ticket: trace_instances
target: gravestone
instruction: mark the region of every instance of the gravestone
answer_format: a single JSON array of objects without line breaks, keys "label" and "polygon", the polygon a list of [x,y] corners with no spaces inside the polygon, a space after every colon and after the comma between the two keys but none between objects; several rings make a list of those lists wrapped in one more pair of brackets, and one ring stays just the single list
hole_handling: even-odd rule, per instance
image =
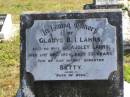
[{"label": "gravestone", "polygon": [[[0,17],[0,33],[1,31],[3,26],[6,16],[5,14],[1,14]],[[0,34],[0,39],[4,36]]]},{"label": "gravestone", "polygon": [[123,97],[123,71],[122,64],[123,66],[122,41],[122,14],[121,10],[107,10],[89,10],[81,12],[63,13],[28,13],[22,14],[20,18],[21,22],[20,27],[21,25],[20,33],[21,47],[20,65],[21,63],[20,72],[20,88],[18,92],[16,97]]},{"label": "gravestone", "polygon": [[0,40],[4,40],[2,39],[7,40],[12,36],[11,29],[12,31],[12,22],[11,15],[9,14],[0,14]]},{"label": "gravestone", "polygon": [[94,4],[99,5],[114,5],[118,4],[118,1],[120,0],[94,0],[97,2]]},{"label": "gravestone", "polygon": [[1,30],[5,20],[6,15],[2,14],[4,15],[0,15],[0,32]]},{"label": "gravestone", "polygon": [[122,30],[123,34],[123,42],[124,50],[126,50],[130,49],[130,32],[129,34],[130,30],[130,26],[129,28],[130,22],[130,18],[128,14],[130,12],[128,10],[124,10],[124,8],[128,8],[128,4],[129,6],[128,1],[129,0],[93,0],[93,4],[88,4],[84,5],[84,9],[83,7],[84,10],[91,9],[112,9],[110,10],[117,9],[123,9],[123,16],[122,20],[123,24],[122,22],[123,26],[122,24],[123,28],[122,26],[123,32]]},{"label": "gravestone", "polygon": [[125,11],[123,13],[123,22],[122,20],[123,24],[123,38],[124,50],[129,50],[130,48],[130,25],[129,27],[130,23],[130,16],[129,18],[128,13],[129,12]]},{"label": "gravestone", "polygon": [[103,9],[106,8],[104,9],[109,9],[122,8],[124,5],[125,4],[118,2],[122,0],[93,0],[93,3],[92,4],[88,4],[84,5],[84,8],[82,9]]}]

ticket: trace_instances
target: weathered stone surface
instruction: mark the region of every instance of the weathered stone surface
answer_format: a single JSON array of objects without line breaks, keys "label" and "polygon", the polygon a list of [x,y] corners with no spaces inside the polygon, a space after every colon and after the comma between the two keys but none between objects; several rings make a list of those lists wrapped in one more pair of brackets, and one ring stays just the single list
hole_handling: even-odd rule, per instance
[{"label": "weathered stone surface", "polygon": [[[20,92],[22,95],[22,97],[123,97],[123,70],[122,66],[123,62],[122,53],[122,12],[119,10],[88,10],[90,11],[71,13],[55,13],[45,14],[41,13],[33,14],[25,14],[21,15],[21,28],[20,32],[21,46],[21,81]],[[87,52],[103,53],[101,52],[112,52],[105,55],[92,55]],[[93,48],[97,45],[107,45],[103,49],[99,48]],[[77,45],[81,45],[77,50],[76,48],[72,49],[72,47]],[[83,55],[80,55],[74,56],[75,53],[79,53]],[[59,39],[57,40],[48,40],[52,38]],[[100,58],[104,60],[98,61],[96,60]],[[69,66],[65,68],[59,66]],[[55,26],[59,24],[63,26]],[[79,74],[79,77],[74,75]],[[88,60],[90,59],[95,60],[95,61]],[[79,26],[73,26],[77,24]],[[93,39],[87,39],[91,37]],[[90,61],[84,61],[85,59]],[[88,46],[82,47],[84,45]],[[78,60],[76,62],[73,60]],[[57,76],[55,75],[60,74]],[[66,61],[71,60],[72,61]]]},{"label": "weathered stone surface", "polygon": [[[105,18],[94,18],[92,19],[77,19],[55,20],[34,20],[33,26],[27,29],[26,32],[26,71],[32,74],[34,78],[34,80],[84,80],[93,80],[97,79],[103,80],[108,79],[111,73],[115,71],[117,71],[117,65],[116,59],[117,61],[116,36],[116,28],[107,22],[109,21]],[[30,39],[29,37],[34,37]],[[112,61],[107,61],[110,60]]]},{"label": "weathered stone surface", "polygon": [[0,14],[0,40],[7,40],[13,36],[12,33],[13,35],[12,30],[12,22],[11,15],[9,14]]},{"label": "weathered stone surface", "polygon": [[124,46],[124,50],[129,50],[130,48],[130,25],[129,27],[130,23],[130,18],[127,11],[124,11],[123,14],[123,40]]},{"label": "weathered stone surface", "polygon": [[[122,8],[126,5],[125,2],[122,2],[124,3],[120,2],[120,0],[93,0],[93,4],[88,4],[84,5],[84,8],[82,8],[86,10],[87,9],[113,9]],[[123,1],[125,0],[122,0]],[[128,4],[128,3],[127,2],[127,4]]]},{"label": "weathered stone surface", "polygon": [[96,5],[113,5],[118,4],[118,1],[120,0],[94,0],[96,1]]}]

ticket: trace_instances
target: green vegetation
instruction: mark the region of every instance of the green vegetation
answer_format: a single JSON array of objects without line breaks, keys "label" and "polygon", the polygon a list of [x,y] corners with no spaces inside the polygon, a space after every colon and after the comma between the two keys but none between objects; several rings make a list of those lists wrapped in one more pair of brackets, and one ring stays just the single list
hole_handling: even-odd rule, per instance
[{"label": "green vegetation", "polygon": [[[5,43],[0,43],[0,97],[14,97],[16,93],[16,91],[19,85],[18,86],[19,80],[19,35],[10,41],[4,42]],[[22,12],[27,11],[39,11],[44,12],[55,11],[59,11],[76,10],[82,10],[84,4],[91,0],[74,0],[76,1],[70,0],[0,0],[0,13],[8,13],[12,14],[13,22],[14,23],[19,23],[19,17]]]},{"label": "green vegetation", "polygon": [[3,43],[0,43],[0,97],[13,97],[16,92],[16,88],[17,89],[19,85],[18,86],[19,78],[19,36],[16,37],[10,41],[7,41]]},{"label": "green vegetation", "polygon": [[[15,37],[10,41],[5,42],[1,43],[0,44],[0,97],[14,97],[18,88],[19,84],[19,47],[19,35],[16,37]],[[13,16],[13,22],[15,23],[19,23],[19,15],[24,11],[39,11],[43,12],[52,11],[59,11],[76,10],[82,10],[83,5],[87,3],[88,1],[92,1],[90,0],[74,0],[76,1],[70,0],[0,0],[0,13],[11,13]],[[130,82],[130,51],[126,51],[124,56],[125,60],[124,71],[124,78],[126,81]]]},{"label": "green vegetation", "polygon": [[13,15],[13,19],[16,24],[19,20],[19,14],[20,14],[25,11],[39,11],[43,12],[56,11],[61,11],[76,10],[80,10],[82,9],[84,4],[87,4],[85,3],[92,1],[90,0],[74,0],[76,1],[70,0],[0,0],[0,13],[11,13]]},{"label": "green vegetation", "polygon": [[130,83],[130,50],[128,50],[124,52],[124,80]]},{"label": "green vegetation", "polygon": [[130,64],[128,65],[129,64],[125,64],[124,67],[124,80],[130,83]]}]

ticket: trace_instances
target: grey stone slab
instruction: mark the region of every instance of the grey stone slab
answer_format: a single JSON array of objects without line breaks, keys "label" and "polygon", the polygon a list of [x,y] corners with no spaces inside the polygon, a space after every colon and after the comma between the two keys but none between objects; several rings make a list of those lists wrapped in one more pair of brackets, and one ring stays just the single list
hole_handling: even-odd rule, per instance
[{"label": "grey stone slab", "polygon": [[[33,26],[30,28],[26,30],[26,71],[32,74],[34,78],[34,80],[92,80],[97,79],[103,80],[108,79],[111,73],[115,71],[117,71],[117,61],[116,36],[116,27],[114,27],[110,24],[109,24],[107,19],[105,18],[96,18],[92,19],[77,19],[55,20],[34,20]],[[29,37],[35,37],[30,39]],[[112,61],[107,61],[110,60]]]},{"label": "grey stone slab", "polygon": [[123,53],[122,38],[122,12],[119,10],[90,10],[81,12],[61,13],[28,13],[21,15],[20,20],[21,18],[21,26],[20,33],[21,47],[20,61],[21,65],[20,70],[20,89],[17,95],[21,95],[23,97],[123,97],[123,56],[122,51]]}]

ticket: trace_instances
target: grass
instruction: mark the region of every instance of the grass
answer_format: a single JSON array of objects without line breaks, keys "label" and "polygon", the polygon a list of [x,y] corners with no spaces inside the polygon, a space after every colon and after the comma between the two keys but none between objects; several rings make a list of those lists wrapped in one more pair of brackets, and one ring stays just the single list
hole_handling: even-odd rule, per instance
[{"label": "grass", "polygon": [[[39,11],[43,12],[54,11],[59,11],[76,10],[82,10],[84,4],[85,4],[91,1],[89,0],[74,0],[76,1],[70,0],[0,0],[0,13],[8,13],[12,14],[13,23],[19,23],[19,17],[22,12],[27,11]],[[18,88],[19,78],[19,37],[20,36],[16,37],[11,41],[6,42],[2,43],[0,43],[0,97],[14,97]]]},{"label": "grass", "polygon": [[130,83],[130,64],[125,64],[124,67],[124,80]]},{"label": "grass", "polygon": [[130,50],[128,50],[124,52],[124,80],[130,83]]},{"label": "grass", "polygon": [[84,4],[85,4],[89,2],[89,3],[93,0],[73,0],[75,1],[71,0],[0,0],[0,13],[11,13],[13,15],[13,19],[15,23],[18,23],[19,20],[19,16],[22,12],[27,11],[39,11],[43,12],[54,11],[60,11],[75,10],[82,10]]},{"label": "grass", "polygon": [[19,85],[18,86],[19,78],[19,37],[17,36],[18,37],[13,37],[15,38],[11,41],[7,41],[3,43],[0,43],[0,97],[12,97],[14,96]]},{"label": "grass", "polygon": [[[19,36],[12,38],[12,41],[8,41],[3,43],[0,43],[0,97],[14,97],[18,88],[19,84]],[[40,11],[44,12],[53,11],[59,11],[76,10],[82,10],[84,4],[91,1],[92,0],[74,0],[76,1],[70,0],[0,0],[0,13],[11,13],[13,18],[13,23],[19,23],[19,15],[24,11]],[[129,82],[130,82],[130,51],[126,51],[124,55],[125,62],[124,69],[124,79]]]},{"label": "grass", "polygon": [[[0,97],[14,97],[18,88],[19,84],[19,34],[18,36],[13,38],[12,41],[8,41],[3,43],[0,43]],[[124,69],[124,80],[130,83],[130,51],[126,51],[124,54],[124,60],[125,58],[124,62],[125,60],[124,64],[125,62]]]}]

